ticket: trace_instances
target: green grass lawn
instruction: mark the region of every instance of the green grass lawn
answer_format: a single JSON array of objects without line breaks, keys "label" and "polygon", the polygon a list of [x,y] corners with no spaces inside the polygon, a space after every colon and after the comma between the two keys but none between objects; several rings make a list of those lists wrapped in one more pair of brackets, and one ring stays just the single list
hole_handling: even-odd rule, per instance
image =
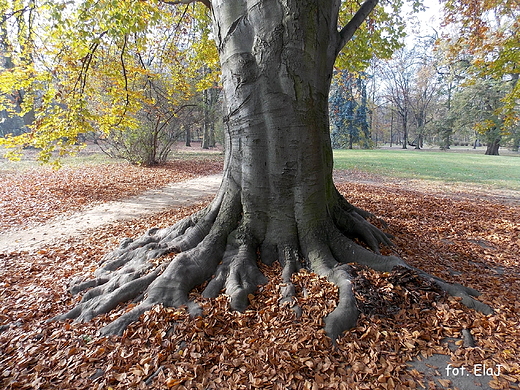
[{"label": "green grass lawn", "polygon": [[334,169],[348,169],[391,177],[465,183],[503,189],[520,190],[520,157],[515,155],[497,156],[488,156],[480,154],[450,151],[446,152],[438,151],[424,151],[396,149],[392,150],[334,150]]},{"label": "green grass lawn", "polygon": [[[405,150],[394,149],[356,150],[334,150],[335,169],[341,169],[354,170],[389,177],[464,183],[500,189],[506,189],[520,191],[520,154],[511,154],[499,156],[487,156],[482,153],[478,154],[465,151],[419,151],[412,149]],[[63,162],[65,166],[80,166],[86,164],[107,164],[118,162],[97,151],[90,153],[82,153],[78,156],[65,158]],[[11,162],[0,158],[0,171],[16,169],[21,170],[38,166],[34,156],[36,152],[30,151],[22,162]],[[209,157],[204,153],[200,152],[200,157],[195,150],[191,153],[174,153],[175,158],[188,158]]]}]

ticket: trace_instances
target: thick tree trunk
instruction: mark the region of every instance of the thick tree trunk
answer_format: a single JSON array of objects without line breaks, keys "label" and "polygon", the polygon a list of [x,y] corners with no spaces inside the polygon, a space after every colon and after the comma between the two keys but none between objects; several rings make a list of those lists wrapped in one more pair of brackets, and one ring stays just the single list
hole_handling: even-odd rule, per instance
[{"label": "thick tree trunk", "polygon": [[499,155],[500,139],[494,139],[493,141],[487,144],[487,148],[485,154],[486,155]]},{"label": "thick tree trunk", "polygon": [[332,179],[332,151],[329,133],[328,110],[328,94],[335,54],[324,42],[335,41],[330,26],[334,24],[334,2],[294,1],[284,7],[280,1],[265,1],[250,8],[247,1],[237,2],[222,1],[212,3],[221,59],[225,108],[225,127],[227,135],[227,156],[226,175],[240,188],[243,211],[242,222],[265,249],[262,256],[270,258],[280,248],[287,246],[298,248],[303,237],[330,217],[328,213],[336,195]]},{"label": "thick tree trunk", "polygon": [[[105,328],[102,333],[122,333],[126,326],[155,304],[174,306],[187,305],[192,315],[200,314],[200,308],[188,300],[189,290],[207,281],[203,296],[214,297],[223,291],[230,296],[231,309],[243,310],[247,307],[249,294],[266,281],[257,266],[258,255],[266,265],[278,260],[283,267],[282,301],[290,300],[294,292],[290,276],[302,266],[328,278],[339,287],[339,305],[325,320],[325,329],[333,340],[346,329],[355,325],[358,315],[347,263],[354,262],[387,272],[397,265],[413,269],[399,258],[380,256],[379,244],[391,244],[388,236],[366,221],[370,214],[351,205],[336,190],[332,178],[333,163],[328,120],[328,92],[338,42],[341,38],[336,29],[339,2],[308,0],[267,0],[263,2],[214,0],[212,6],[217,42],[221,59],[226,139],[226,157],[223,181],[215,200],[204,210],[167,229],[153,229],[140,239],[123,241],[120,248],[107,257],[95,280],[82,283],[72,288],[75,293],[91,287],[79,305],[61,317],[86,320],[112,309],[120,302],[132,299],[142,299],[140,304]],[[490,308],[471,298],[476,291],[453,285],[414,269],[417,273],[433,281],[449,292],[462,296],[466,304],[489,312]],[[169,256],[156,267],[149,260],[171,252],[179,253],[172,260]],[[353,237],[364,241],[373,251],[354,243]]]},{"label": "thick tree trunk", "polygon": [[190,147],[191,147],[191,129],[189,125],[185,127],[185,146]]}]

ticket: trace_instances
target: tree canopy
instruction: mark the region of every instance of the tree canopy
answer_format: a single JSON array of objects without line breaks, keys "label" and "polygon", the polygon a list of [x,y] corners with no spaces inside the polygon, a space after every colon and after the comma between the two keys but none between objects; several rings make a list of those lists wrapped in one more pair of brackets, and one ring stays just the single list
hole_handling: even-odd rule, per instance
[{"label": "tree canopy", "polygon": [[[8,156],[16,158],[23,146],[32,146],[41,150],[40,157],[42,161],[52,160],[52,150],[59,150],[58,157],[79,149],[78,135],[94,131],[103,137],[142,127],[143,113],[160,104],[150,93],[151,86],[160,84],[166,90],[160,95],[173,107],[180,107],[199,92],[219,85],[219,65],[209,11],[210,2],[189,0],[175,1],[154,0],[140,1],[101,0],[95,1],[1,0],[0,5],[3,16],[0,22],[0,49],[2,53],[0,68],[0,109],[6,117],[23,117],[29,131],[13,133],[0,140],[0,144],[12,149]],[[455,59],[469,61],[470,65],[465,72],[466,84],[483,77],[503,82],[507,85],[495,115],[499,121],[498,132],[489,120],[476,123],[474,128],[487,139],[494,133],[506,138],[512,136],[518,138],[518,109],[519,17],[520,7],[517,1],[486,1],[450,0],[444,2],[445,19],[439,43]],[[388,58],[403,45],[406,19],[403,7],[406,0],[379,2],[363,24],[356,29],[344,29],[345,34],[352,37],[337,57],[336,68],[354,74],[365,70],[373,58]],[[338,18],[338,28],[343,29],[360,9],[357,1],[342,1]],[[422,9],[421,1],[409,1],[414,11]],[[367,1],[364,7],[371,8],[378,1]]]},{"label": "tree canopy", "polygon": [[195,93],[216,83],[218,70],[216,50],[211,41],[207,14],[202,5],[172,7],[157,1],[84,1],[80,2],[56,1],[6,2],[2,4],[6,16],[3,23],[8,32],[17,26],[13,15],[30,13],[36,14],[32,34],[31,47],[22,46],[19,36],[9,37],[10,48],[3,44],[7,54],[9,49],[14,67],[1,71],[2,107],[13,110],[13,91],[24,90],[25,99],[22,103],[22,111],[36,109],[36,117],[30,132],[4,140],[5,146],[30,145],[41,149],[40,158],[44,161],[51,159],[51,152],[56,148],[63,154],[75,149],[79,134],[96,131],[107,135],[111,132],[138,127],[137,113],[156,104],[157,97],[149,92],[161,83],[161,96],[173,105],[179,105]]},{"label": "tree canopy", "polygon": [[[0,45],[5,60],[0,75],[0,108],[21,116],[34,109],[34,119],[28,132],[0,140],[7,148],[14,148],[9,157],[17,157],[21,146],[31,146],[41,149],[40,157],[42,161],[51,161],[52,151],[58,149],[60,157],[78,148],[78,135],[94,131],[107,135],[114,131],[137,128],[137,113],[156,102],[146,91],[147,86],[159,80],[166,86],[166,98],[175,105],[193,95],[218,83],[219,64],[210,23],[209,2],[186,1],[134,0],[127,1],[111,0],[56,1],[34,0],[2,0],[0,6],[4,16],[1,21],[2,37]],[[359,10],[358,1],[342,1],[337,26],[344,31],[343,39],[348,43],[337,59],[337,67],[353,72],[365,69],[372,57],[388,58],[401,46],[405,22],[400,13],[403,1],[381,2],[371,0],[365,3],[366,13],[376,7],[361,27],[348,24]],[[419,7],[419,1],[413,1],[414,7]],[[23,100],[14,98],[23,93]]]},{"label": "tree canopy", "polygon": [[468,61],[467,72],[472,76],[466,83],[474,84],[477,89],[483,78],[489,80],[487,84],[506,81],[508,85],[501,100],[502,104],[493,112],[494,120],[488,116],[476,125],[477,130],[488,137],[494,133],[508,135],[519,126],[520,116],[518,106],[520,95],[520,87],[518,80],[520,73],[520,3],[515,0],[482,0],[478,1],[458,0],[446,0],[445,5],[445,24],[453,28],[454,32],[444,37],[449,43],[452,57]]}]

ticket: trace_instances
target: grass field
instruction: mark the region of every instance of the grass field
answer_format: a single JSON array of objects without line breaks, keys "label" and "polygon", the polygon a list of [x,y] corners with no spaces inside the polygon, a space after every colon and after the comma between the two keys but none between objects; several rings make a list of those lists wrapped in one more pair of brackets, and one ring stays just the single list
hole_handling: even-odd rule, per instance
[{"label": "grass field", "polygon": [[513,155],[497,156],[488,156],[480,154],[451,151],[447,152],[435,151],[425,151],[394,149],[395,150],[384,149],[379,150],[334,150],[334,168],[353,170],[390,177],[465,183],[500,189],[520,190],[520,156]]},{"label": "grass field", "polygon": [[[395,149],[356,150],[334,150],[334,168],[338,170],[351,170],[378,175],[383,177],[403,179],[414,179],[474,185],[486,187],[490,189],[503,189],[520,191],[520,154],[509,153],[501,156],[486,156],[482,152],[478,154],[466,151],[419,151],[411,149]],[[65,166],[73,166],[108,164],[123,161],[108,158],[96,148],[91,147],[74,157],[69,157],[62,160]],[[0,158],[0,171],[21,170],[37,167],[39,163],[35,161],[36,152],[29,150],[21,162],[11,162]],[[219,151],[204,151],[198,147],[190,148],[179,148],[171,156],[180,159],[192,159],[213,157],[222,158]]]}]

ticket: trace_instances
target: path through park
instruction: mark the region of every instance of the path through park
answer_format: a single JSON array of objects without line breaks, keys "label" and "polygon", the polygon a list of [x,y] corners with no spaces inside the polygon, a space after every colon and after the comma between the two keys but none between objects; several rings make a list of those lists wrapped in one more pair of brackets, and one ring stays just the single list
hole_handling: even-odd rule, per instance
[{"label": "path through park", "polygon": [[104,203],[79,211],[72,215],[60,216],[52,219],[46,223],[24,230],[9,231],[0,235],[0,251],[8,252],[15,251],[28,251],[42,248],[57,240],[61,240],[84,233],[87,229],[94,229],[109,223],[136,218],[163,211],[169,208],[187,206],[192,203],[212,197],[218,189],[221,179],[221,175],[204,176],[182,182],[173,182],[162,188],[147,191],[139,195],[126,198],[122,200]]}]

